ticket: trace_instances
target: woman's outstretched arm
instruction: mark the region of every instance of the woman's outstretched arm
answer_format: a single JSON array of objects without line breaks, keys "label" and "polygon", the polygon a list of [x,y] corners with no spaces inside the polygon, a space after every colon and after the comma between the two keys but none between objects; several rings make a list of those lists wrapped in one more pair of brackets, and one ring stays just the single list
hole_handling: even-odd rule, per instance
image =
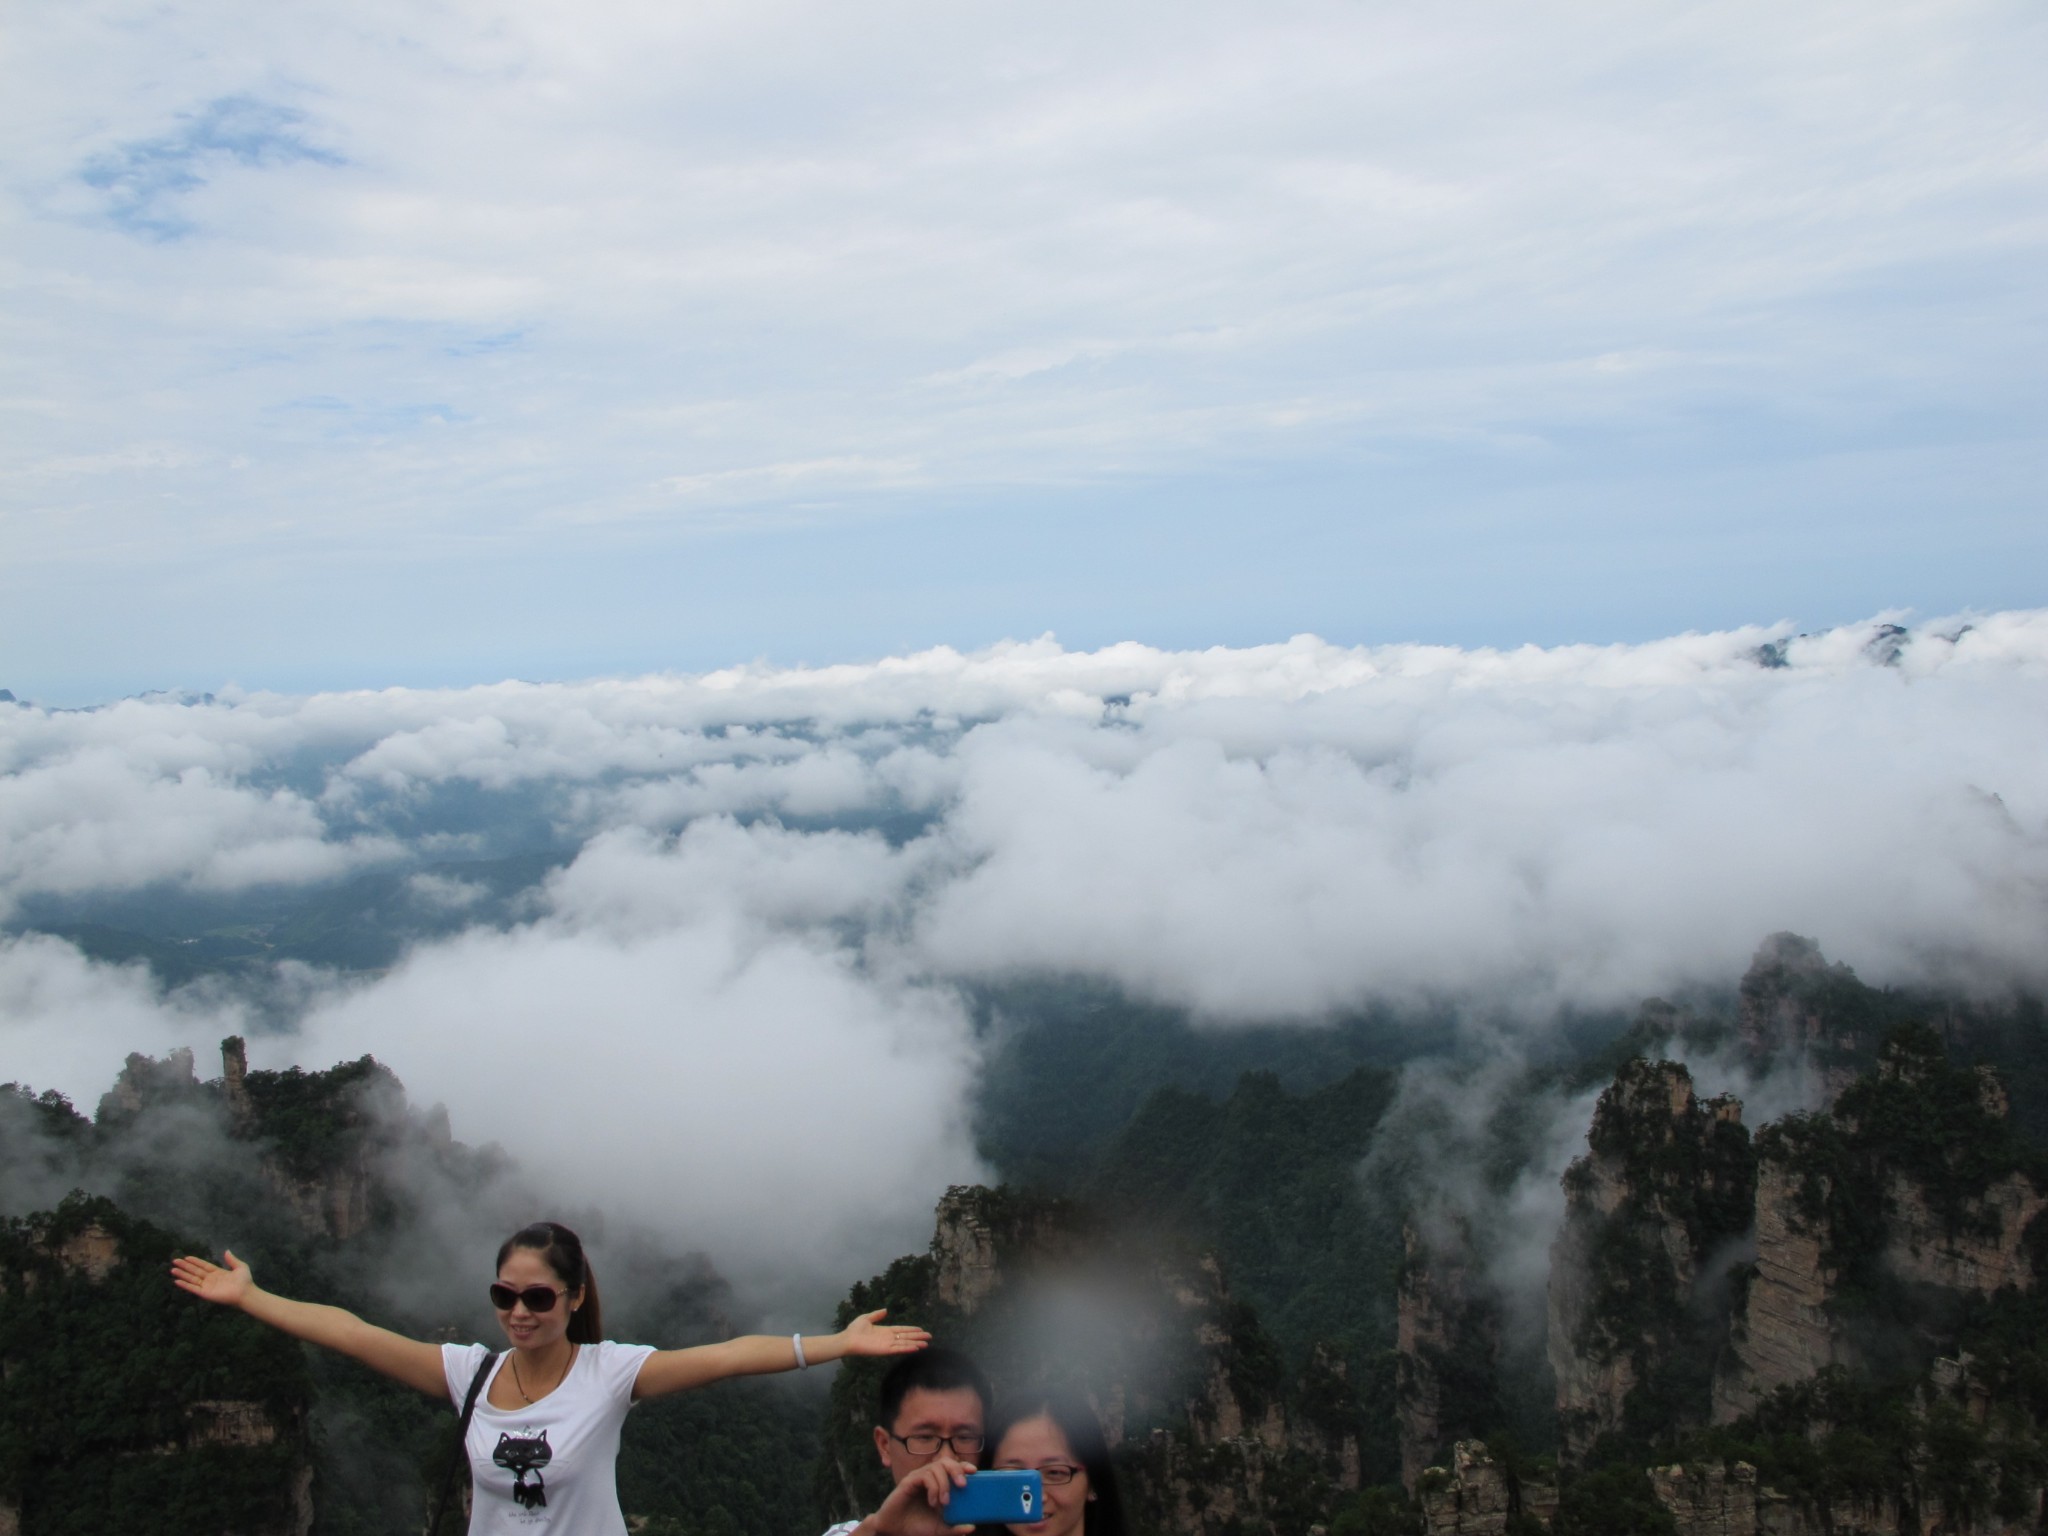
[{"label": "woman's outstretched arm", "polygon": [[440,1346],[410,1339],[367,1323],[343,1308],[295,1301],[266,1292],[255,1284],[249,1267],[229,1252],[224,1253],[225,1267],[198,1257],[179,1257],[171,1265],[172,1278],[179,1287],[210,1302],[238,1308],[250,1316],[296,1338],[337,1351],[421,1391],[440,1398],[448,1392]]},{"label": "woman's outstretched arm", "polygon": [[[775,1373],[798,1368],[797,1346],[790,1335],[749,1335],[710,1345],[656,1353],[645,1360],[635,1380],[634,1399],[656,1397],[736,1376]],[[880,1325],[886,1310],[878,1310],[859,1317],[837,1334],[802,1337],[803,1363],[821,1364],[851,1355],[881,1356],[911,1353],[926,1347],[931,1336],[924,1328]]]}]

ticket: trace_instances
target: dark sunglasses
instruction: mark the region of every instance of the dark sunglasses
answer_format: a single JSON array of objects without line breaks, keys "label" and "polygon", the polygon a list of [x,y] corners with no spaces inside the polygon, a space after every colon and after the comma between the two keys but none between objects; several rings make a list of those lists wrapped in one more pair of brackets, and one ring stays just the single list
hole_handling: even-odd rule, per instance
[{"label": "dark sunglasses", "polygon": [[491,1305],[498,1311],[509,1311],[522,1301],[530,1312],[538,1314],[550,1311],[554,1308],[558,1296],[567,1294],[566,1290],[537,1285],[516,1290],[500,1283],[493,1283],[488,1288]]}]

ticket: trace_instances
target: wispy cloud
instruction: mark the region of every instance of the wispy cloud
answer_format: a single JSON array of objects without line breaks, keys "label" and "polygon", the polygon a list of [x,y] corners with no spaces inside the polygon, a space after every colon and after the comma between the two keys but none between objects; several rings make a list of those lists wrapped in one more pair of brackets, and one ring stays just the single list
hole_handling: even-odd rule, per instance
[{"label": "wispy cloud", "polygon": [[125,231],[157,240],[175,239],[190,233],[195,226],[182,210],[183,197],[201,187],[225,165],[262,169],[301,163],[336,166],[347,163],[339,153],[311,142],[303,130],[304,112],[246,95],[220,97],[195,110],[179,114],[181,126],[157,136],[125,142],[88,160],[77,174],[85,184],[105,194],[105,216]]},{"label": "wispy cloud", "polygon": [[[90,462],[133,441],[174,445],[190,460],[137,469],[118,495],[88,477],[15,483],[0,526],[0,641],[40,658],[188,648],[206,683],[288,651],[300,668],[268,679],[380,681],[331,574],[338,554],[378,588],[423,676],[475,676],[477,634],[532,638],[498,667],[558,675],[755,655],[859,655],[1054,628],[1089,646],[1133,633],[1175,644],[1322,629],[1348,638],[1633,635],[1789,613],[1823,624],[1900,602],[1931,610],[2038,603],[2037,428],[2048,196],[2038,10],[2005,4],[1732,5],[1682,13],[1550,0],[1504,13],[1464,1],[1422,12],[1304,0],[1261,9],[1142,0],[1112,24],[1053,8],[602,7],[568,25],[541,6],[162,6],[86,0],[16,19],[0,110],[10,141],[7,346],[0,348],[0,402],[18,412],[0,459]],[[262,591],[327,628],[221,633],[164,614],[89,631],[47,573],[116,582],[132,614],[183,588],[191,550],[263,565]],[[792,526],[858,540],[899,587],[886,605],[836,593],[843,553],[780,542]],[[341,399],[371,431],[320,432],[284,401]],[[1074,577],[1166,561],[1171,578],[1114,585]],[[697,542],[739,553],[748,601],[727,606],[735,577]],[[517,580],[465,581],[479,548]],[[221,622],[262,602],[224,586]]]}]

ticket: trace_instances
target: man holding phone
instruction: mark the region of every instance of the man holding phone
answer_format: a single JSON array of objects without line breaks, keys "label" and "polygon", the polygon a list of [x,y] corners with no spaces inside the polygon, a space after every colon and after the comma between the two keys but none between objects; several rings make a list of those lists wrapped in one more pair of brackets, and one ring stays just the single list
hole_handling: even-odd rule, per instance
[{"label": "man holding phone", "polygon": [[883,1377],[874,1436],[878,1455],[896,1485],[881,1506],[864,1520],[834,1526],[824,1536],[963,1536],[975,1527],[950,1525],[938,1512],[956,1487],[964,1486],[981,1449],[992,1396],[987,1379],[973,1361],[958,1351],[935,1345],[899,1360]]}]

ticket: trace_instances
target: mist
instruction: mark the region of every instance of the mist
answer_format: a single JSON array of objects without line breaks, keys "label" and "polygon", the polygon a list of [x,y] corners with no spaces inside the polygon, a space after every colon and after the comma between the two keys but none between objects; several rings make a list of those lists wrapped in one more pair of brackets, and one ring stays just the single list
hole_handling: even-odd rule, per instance
[{"label": "mist", "polygon": [[[1308,637],[1254,649],[1066,651],[1049,638],[966,655],[943,649],[863,665],[291,697],[226,689],[204,699],[157,696],[86,711],[0,708],[0,1075],[92,1103],[125,1055],[249,1034],[252,1065],[320,1067],[369,1052],[395,1070],[417,1104],[445,1102],[457,1139],[500,1145],[538,1180],[710,1256],[739,1283],[865,1273],[923,1242],[938,1194],[984,1175],[971,1124],[983,1064],[974,989],[1033,976],[1085,977],[1213,1027],[1319,1024],[1374,1003],[1441,1005],[1489,1021],[1507,1053],[1535,1041],[1561,1006],[1617,1007],[1700,982],[1731,984],[1764,934],[1800,931],[1875,984],[1936,981],[1992,991],[2048,981],[2039,935],[2048,903],[2047,611],[1898,624],[1888,617],[1811,636],[1763,627],[1617,646],[1498,651],[1412,646],[1343,649]],[[85,954],[62,933],[203,911],[259,958],[184,986]],[[373,916],[397,946],[389,963],[354,965],[284,952],[263,914],[383,874]],[[1548,1195],[1530,1192],[1525,1219],[1540,1228]],[[505,859],[541,860],[508,888]]]}]

